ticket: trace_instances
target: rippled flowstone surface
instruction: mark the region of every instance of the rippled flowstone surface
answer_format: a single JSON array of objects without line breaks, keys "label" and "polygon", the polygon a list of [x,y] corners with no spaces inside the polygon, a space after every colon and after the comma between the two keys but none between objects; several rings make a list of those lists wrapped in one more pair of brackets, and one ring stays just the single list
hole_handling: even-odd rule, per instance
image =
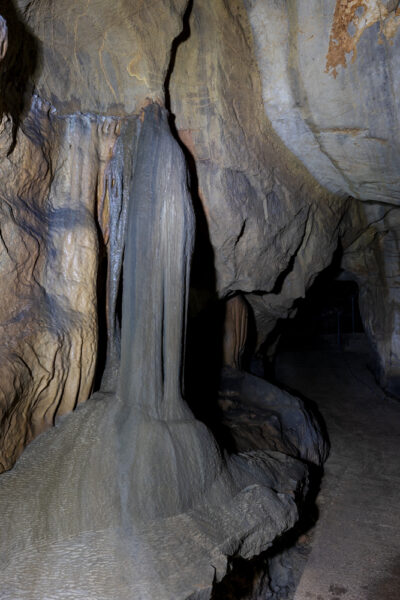
[{"label": "rippled flowstone surface", "polygon": [[[132,597],[169,599],[210,597],[213,584],[226,574],[229,557],[237,555],[248,559],[271,546],[275,538],[293,526],[298,517],[298,503],[306,485],[307,469],[302,462],[278,452],[263,449],[229,456],[221,453],[208,429],[193,417],[181,396],[182,353],[190,255],[193,239],[193,216],[187,189],[183,156],[169,130],[166,113],[155,104],[147,108],[138,126],[138,151],[134,161],[129,210],[124,264],[123,319],[120,372],[116,394],[98,394],[75,412],[62,418],[57,426],[33,442],[12,470],[0,479],[0,504],[4,520],[1,539],[2,599],[84,598],[125,600]],[[315,456],[323,441],[311,421],[308,425]]]}]

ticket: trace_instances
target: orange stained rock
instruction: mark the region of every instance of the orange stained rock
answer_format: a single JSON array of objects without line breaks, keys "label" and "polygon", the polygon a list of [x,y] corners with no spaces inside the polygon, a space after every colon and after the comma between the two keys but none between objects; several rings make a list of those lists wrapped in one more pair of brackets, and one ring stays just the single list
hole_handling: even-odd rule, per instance
[{"label": "orange stained rock", "polygon": [[[379,36],[384,35],[388,40],[394,37],[400,24],[400,9],[389,11],[380,0],[337,0],[334,15],[330,36],[328,53],[326,57],[326,67],[325,72],[330,73],[336,78],[337,74],[337,67],[341,66],[345,68],[347,64],[346,54],[352,53],[352,63],[356,58],[357,45],[365,30],[380,21],[380,29]],[[381,43],[381,36],[377,39]]]},{"label": "orange stained rock", "polygon": [[179,137],[182,142],[186,148],[187,148],[194,158],[197,158],[196,153],[195,142],[193,138],[193,130],[191,129],[179,129],[178,132]]},{"label": "orange stained rock", "polygon": [[223,350],[223,364],[239,370],[242,368],[242,360],[246,345],[248,329],[248,308],[244,299],[239,295],[227,300],[226,307],[224,327]]}]

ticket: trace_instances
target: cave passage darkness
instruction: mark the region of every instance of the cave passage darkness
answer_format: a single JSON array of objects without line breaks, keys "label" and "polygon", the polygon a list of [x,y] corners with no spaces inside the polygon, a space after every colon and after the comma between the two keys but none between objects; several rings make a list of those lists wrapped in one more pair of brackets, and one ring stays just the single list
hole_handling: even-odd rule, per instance
[{"label": "cave passage darkness", "polygon": [[329,270],[320,275],[307,293],[305,298],[297,302],[297,311],[295,317],[283,321],[279,324],[277,333],[281,335],[276,352],[290,348],[295,348],[299,349],[317,344],[321,337],[328,336],[340,347],[346,343],[346,338],[352,334],[365,333],[361,318],[358,300],[359,289],[357,283],[353,281],[332,278]]},{"label": "cave passage darkness", "polygon": [[[365,334],[359,307],[359,287],[341,267],[342,253],[340,244],[333,256],[331,264],[318,275],[304,297],[295,301],[296,313],[294,317],[280,320],[258,353],[254,354],[255,340],[255,322],[250,308],[249,315],[249,328],[246,346],[246,359],[242,368],[270,381],[300,398],[315,417],[328,443],[330,439],[329,427],[319,409],[318,400],[310,387],[310,395],[307,394],[307,384],[301,389],[291,387],[290,377],[285,379],[285,370],[295,373],[302,370],[304,355],[313,357],[317,372],[319,356],[329,363],[333,351],[332,373],[339,367],[362,392],[368,384],[358,374],[347,357],[348,352],[364,365],[366,355],[372,361],[373,353]],[[218,406],[218,388],[221,380],[223,327],[226,300],[210,301],[210,295],[197,288],[193,288],[191,297],[186,368],[186,383],[187,399],[196,416],[210,427],[221,447],[235,452],[235,447],[228,430],[223,424],[223,415]],[[309,543],[319,518],[318,500],[324,475],[324,468],[315,468],[310,463],[310,488],[302,509],[301,517],[296,527],[278,541],[273,548],[251,561],[233,560],[230,572],[216,589],[213,598],[240,600],[247,597],[261,574],[276,569],[280,572],[288,571],[290,575],[286,579],[281,575],[287,594],[283,598],[293,598],[310,550]],[[275,342],[276,346],[272,361],[268,361],[266,347]],[[331,401],[333,407],[340,392],[333,384]],[[272,587],[268,597],[275,598]],[[374,364],[368,364],[368,370],[373,371]],[[207,280],[207,274],[203,273],[203,282]],[[264,357],[260,368],[260,354]],[[330,369],[329,364],[324,364],[324,369]]]},{"label": "cave passage darkness", "polygon": [[[341,267],[342,252],[339,246],[329,266],[318,275],[312,285],[306,292],[305,298],[299,298],[294,302],[295,316],[287,319],[280,319],[257,353],[255,351],[256,324],[249,304],[248,332],[243,363],[243,369],[274,383],[279,385],[274,368],[275,359],[284,352],[316,349],[322,344],[328,344],[340,351],[345,350],[351,339],[365,333],[358,303],[359,289],[357,283],[349,278]],[[215,276],[210,277],[209,263],[202,271],[201,262],[195,262],[189,306],[189,315],[185,371],[185,387],[187,400],[196,417],[207,424],[224,447],[230,448],[230,440],[221,424],[221,414],[217,405],[218,390],[223,366],[222,351],[222,343],[226,299],[217,300],[215,293]],[[210,242],[201,227],[197,232],[197,242],[202,248]],[[275,343],[275,349],[272,358],[268,353],[268,348]],[[368,344],[366,336],[361,337]]]}]

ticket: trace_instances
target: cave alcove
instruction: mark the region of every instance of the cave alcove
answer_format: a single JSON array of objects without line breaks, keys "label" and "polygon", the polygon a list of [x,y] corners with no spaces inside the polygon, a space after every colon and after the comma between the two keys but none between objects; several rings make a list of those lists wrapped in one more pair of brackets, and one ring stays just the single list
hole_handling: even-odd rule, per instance
[{"label": "cave alcove", "polygon": [[[350,349],[355,353],[359,349],[369,356],[368,368],[375,372],[378,370],[377,359],[364,328],[359,305],[359,286],[352,275],[341,268],[342,253],[339,246],[329,266],[319,273],[303,298],[296,299],[291,309],[292,317],[279,319],[258,352],[252,358],[251,371],[260,373],[262,369],[264,377],[278,384],[275,367],[277,362],[282,363],[286,354],[294,351],[299,354],[303,351],[329,348],[342,354]],[[260,368],[260,356],[263,363],[263,369]]]}]

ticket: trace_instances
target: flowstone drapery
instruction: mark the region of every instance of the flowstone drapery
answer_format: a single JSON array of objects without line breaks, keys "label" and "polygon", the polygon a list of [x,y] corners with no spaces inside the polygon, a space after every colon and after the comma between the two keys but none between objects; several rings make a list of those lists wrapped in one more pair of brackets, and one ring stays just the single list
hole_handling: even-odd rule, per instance
[{"label": "flowstone drapery", "polygon": [[[184,156],[169,129],[166,110],[151,103],[136,122],[137,150],[133,157],[125,251],[122,315],[121,365],[115,394],[99,393],[72,414],[62,418],[53,430],[33,441],[13,469],[0,479],[0,503],[4,523],[1,540],[2,600],[57,598],[156,598],[210,598],[212,586],[225,575],[229,556],[240,555],[248,558],[268,548],[275,538],[294,525],[298,516],[297,503],[304,491],[306,467],[299,461],[271,449],[229,456],[221,451],[205,425],[195,419],[182,398],[182,368],[189,271],[194,231],[194,220],[188,192]],[[317,454],[322,443],[314,424],[308,421],[309,442]]]}]

